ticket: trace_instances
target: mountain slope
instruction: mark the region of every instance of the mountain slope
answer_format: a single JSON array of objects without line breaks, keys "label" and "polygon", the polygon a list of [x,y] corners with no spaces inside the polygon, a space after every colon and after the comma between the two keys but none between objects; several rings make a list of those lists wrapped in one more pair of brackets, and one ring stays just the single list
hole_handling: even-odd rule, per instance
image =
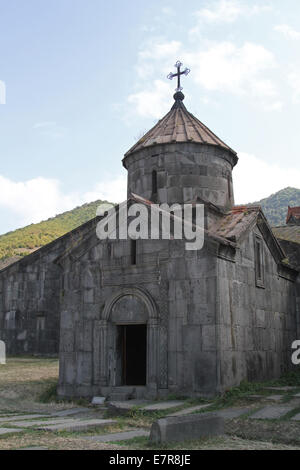
[{"label": "mountain slope", "polygon": [[[61,236],[91,219],[96,216],[96,210],[98,206],[102,201],[96,201],[84,205],[37,224],[32,224],[28,226],[8,233],[4,235],[0,236],[0,269],[37,249]],[[288,205],[293,206],[300,206],[300,189],[292,188],[288,187],[266,198],[251,204],[261,205],[266,216],[272,226],[284,225],[286,217]]]},{"label": "mountain slope", "polygon": [[288,187],[273,194],[267,198],[261,200],[252,204],[261,206],[271,226],[285,225],[288,206],[300,206],[300,189]]},{"label": "mountain slope", "polygon": [[70,211],[61,214],[42,222],[24,227],[0,236],[0,269],[50,242],[79,226],[96,216],[96,209],[103,202],[99,200],[91,203],[85,204]]}]

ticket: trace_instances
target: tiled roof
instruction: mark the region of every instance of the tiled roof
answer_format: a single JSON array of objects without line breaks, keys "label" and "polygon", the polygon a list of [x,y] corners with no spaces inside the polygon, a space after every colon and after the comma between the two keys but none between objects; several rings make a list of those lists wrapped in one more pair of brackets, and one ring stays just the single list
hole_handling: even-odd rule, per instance
[{"label": "tiled roof", "polygon": [[236,152],[233,150],[220,139],[208,128],[187,110],[182,101],[183,97],[179,99],[176,99],[174,104],[170,111],[150,130],[125,154],[125,157],[134,152],[154,145],[175,143],[190,142],[212,145],[226,149],[236,155]]},{"label": "tiled roof", "polygon": [[287,225],[285,226],[273,227],[272,229],[275,236],[279,239],[288,241],[300,244],[300,226],[298,225]]},{"label": "tiled roof", "polygon": [[288,224],[291,218],[299,219],[300,222],[300,206],[298,207],[292,207],[288,206],[288,212],[286,222]]}]

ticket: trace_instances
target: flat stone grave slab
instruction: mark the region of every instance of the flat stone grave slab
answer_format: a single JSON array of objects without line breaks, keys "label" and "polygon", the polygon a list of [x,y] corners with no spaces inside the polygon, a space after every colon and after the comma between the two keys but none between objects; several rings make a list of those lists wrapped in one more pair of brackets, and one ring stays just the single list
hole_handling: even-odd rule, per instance
[{"label": "flat stone grave slab", "polygon": [[279,387],[281,386],[275,387],[275,386],[273,387],[267,387],[263,388],[266,390],[283,391],[290,391],[299,389],[299,387],[291,386],[285,386]]},{"label": "flat stone grave slab", "polygon": [[249,418],[254,419],[278,419],[282,417],[292,410],[293,408],[294,407],[284,406],[267,406],[260,410],[249,416]]},{"label": "flat stone grave slab", "polygon": [[16,415],[3,418],[2,416],[0,419],[0,423],[6,423],[14,421],[23,420],[28,420],[36,418],[49,418],[49,415],[33,414],[29,414],[31,415]]},{"label": "flat stone grave slab", "polygon": [[27,452],[27,450],[31,451],[32,450],[39,450],[37,451],[44,450],[48,450],[48,449],[44,447],[40,447],[36,446],[37,447],[33,447],[21,448],[17,450],[23,450],[21,451],[26,450]]},{"label": "flat stone grave slab", "polygon": [[291,420],[296,421],[300,421],[300,413],[297,414],[291,418]]},{"label": "flat stone grave slab", "polygon": [[210,437],[224,434],[224,419],[215,413],[206,412],[208,413],[201,413],[183,416],[173,417],[169,417],[157,420],[156,422],[152,424],[150,436],[150,443],[159,444],[167,442],[180,442],[193,439],[197,439],[203,437]]},{"label": "flat stone grave slab", "polygon": [[168,416],[172,417],[173,416],[182,416],[192,414],[203,409],[205,409],[211,406],[211,404],[202,404],[204,405],[199,405],[187,408],[180,411],[178,411],[168,415]]},{"label": "flat stone grave slab", "polygon": [[33,421],[35,420],[23,421],[14,421],[12,424],[17,427],[21,427],[25,428],[32,427],[36,427],[44,425],[54,425],[58,424],[69,423],[75,421],[74,419],[70,418],[60,418],[58,419],[39,420]]},{"label": "flat stone grave slab", "polygon": [[300,393],[298,393],[293,396],[299,398],[300,398]]},{"label": "flat stone grave slab", "polygon": [[217,415],[225,419],[232,419],[237,418],[250,412],[251,410],[251,408],[227,408],[229,409],[220,410],[215,412]]},{"label": "flat stone grave slab", "polygon": [[182,405],[186,402],[182,401],[162,401],[164,402],[159,402],[142,407],[141,409],[147,411],[156,411],[168,409],[177,407]]},{"label": "flat stone grave slab", "polygon": [[3,435],[12,433],[23,432],[23,429],[7,428],[0,428],[0,435]]},{"label": "flat stone grave slab", "polygon": [[255,395],[250,395],[245,398],[256,400],[257,399],[265,399],[265,395],[261,395],[253,394]]},{"label": "flat stone grave slab", "polygon": [[98,419],[82,420],[78,420],[66,421],[63,423],[54,425],[48,424],[42,426],[42,425],[38,427],[39,430],[54,431],[66,430],[67,431],[76,431],[85,430],[91,428],[102,427],[106,426],[110,424],[114,424],[115,422],[114,420],[106,419]]},{"label": "flat stone grave slab", "polygon": [[56,416],[60,417],[69,416],[92,411],[90,409],[85,407],[80,407],[82,408],[75,408],[63,410],[51,413],[51,416]]},{"label": "flat stone grave slab", "polygon": [[271,401],[280,402],[284,397],[284,395],[271,395],[264,398]]},{"label": "flat stone grave slab", "polygon": [[151,432],[139,429],[133,429],[133,430],[122,432],[103,435],[98,436],[94,436],[80,437],[86,440],[88,440],[100,442],[107,442],[122,441],[131,439],[142,436],[149,437],[150,433]]},{"label": "flat stone grave slab", "polygon": [[107,402],[106,406],[111,407],[109,406],[122,410],[130,410],[138,406],[146,405],[149,404],[149,401],[145,400],[132,399],[134,400],[122,401],[111,401]]}]

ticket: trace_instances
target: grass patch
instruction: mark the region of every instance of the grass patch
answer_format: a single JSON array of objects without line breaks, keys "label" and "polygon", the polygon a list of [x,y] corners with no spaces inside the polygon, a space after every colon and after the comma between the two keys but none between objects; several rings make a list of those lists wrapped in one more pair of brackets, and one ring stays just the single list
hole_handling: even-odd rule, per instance
[{"label": "grass patch", "polygon": [[64,404],[62,403],[71,404],[75,404],[81,406],[87,407],[90,405],[90,401],[86,398],[80,397],[79,398],[67,399],[59,398],[57,395],[57,389],[58,383],[56,380],[55,383],[51,383],[48,388],[45,389],[38,397],[38,401],[45,404],[50,403],[55,403]]},{"label": "grass patch", "polygon": [[57,381],[54,383],[53,383],[46,389],[40,394],[38,398],[41,403],[48,403],[57,401]]}]

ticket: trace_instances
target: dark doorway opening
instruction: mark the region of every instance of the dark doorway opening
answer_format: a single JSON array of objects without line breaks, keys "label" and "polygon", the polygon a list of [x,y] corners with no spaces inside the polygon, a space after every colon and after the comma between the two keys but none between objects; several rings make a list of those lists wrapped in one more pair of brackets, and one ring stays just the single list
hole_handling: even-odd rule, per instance
[{"label": "dark doorway opening", "polygon": [[118,327],[119,331],[119,343],[121,359],[121,377],[122,385],[146,385],[146,370],[147,348],[147,325],[122,325]]}]

